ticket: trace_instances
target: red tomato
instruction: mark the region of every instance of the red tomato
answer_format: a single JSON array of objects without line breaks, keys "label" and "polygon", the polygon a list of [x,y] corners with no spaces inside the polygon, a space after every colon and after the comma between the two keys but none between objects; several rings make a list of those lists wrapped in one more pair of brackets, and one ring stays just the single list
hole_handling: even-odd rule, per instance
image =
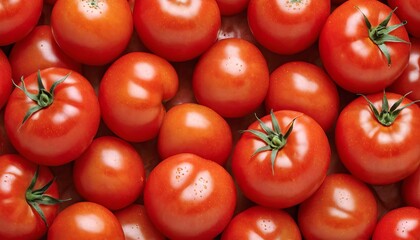
[{"label": "red tomato", "polygon": [[126,240],[164,240],[165,238],[163,234],[158,231],[152,223],[147,215],[144,205],[133,204],[123,209],[119,210],[114,213],[117,218],[122,226]]},{"label": "red tomato", "polygon": [[[99,103],[92,87],[86,79],[78,73],[64,68],[48,68],[32,74],[25,78],[20,87],[16,87],[12,93],[5,110],[5,128],[12,144],[18,152],[30,160],[43,165],[60,165],[71,161],[80,156],[93,140],[99,125],[100,119]],[[33,110],[38,110],[30,115]],[[27,93],[23,92],[26,88]],[[43,90],[40,84],[44,86]]]},{"label": "red tomato", "polygon": [[241,212],[235,216],[226,228],[221,236],[221,240],[242,239],[286,239],[301,240],[301,235],[299,229],[294,219],[286,212],[282,210],[267,208],[260,206],[253,206]]},{"label": "red tomato", "polygon": [[[320,54],[324,67],[335,82],[343,88],[351,92],[360,93],[372,93],[381,91],[392,83],[403,71],[408,63],[410,51],[410,46],[407,32],[398,18],[387,5],[375,0],[352,0],[344,3],[337,7],[328,18],[319,37],[319,48]],[[390,30],[391,26],[395,26],[402,25],[388,34],[382,33]],[[387,36],[390,38],[397,38],[404,42],[396,42],[388,41]],[[370,22],[371,27],[368,26],[367,21]],[[391,18],[387,22],[387,16]]]},{"label": "red tomato", "polygon": [[397,8],[396,10],[396,14],[398,15],[400,19],[405,20],[407,21],[407,25],[405,26],[409,34],[414,37],[419,38],[420,38],[420,2],[416,0],[387,0],[388,5],[392,8]]},{"label": "red tomato", "polygon": [[221,15],[226,16],[234,15],[239,13],[245,10],[247,7],[250,0],[216,0],[218,6],[220,11]]},{"label": "red tomato", "polygon": [[12,83],[12,72],[11,67],[9,61],[7,57],[1,49],[0,52],[0,70],[1,68],[0,75],[0,109],[2,109],[5,105],[12,91],[13,84]]},{"label": "red tomato", "polygon": [[420,209],[413,207],[402,207],[393,210],[389,212],[381,218],[378,222],[374,232],[372,240],[385,240],[420,239]]},{"label": "red tomato", "polygon": [[2,0],[0,3],[0,46],[8,45],[13,43],[25,37],[36,25],[41,15],[43,4],[43,0],[34,0],[29,4],[24,0]]},{"label": "red tomato", "polygon": [[[12,68],[12,75],[15,82],[18,82],[22,77],[26,77],[31,74],[39,70],[51,67],[60,67],[69,69],[77,72],[81,72],[81,64],[67,56],[59,47],[52,36],[51,27],[46,25],[36,27],[23,39],[15,43],[10,53],[9,58],[10,64]],[[36,58],[36,62],[32,60]]]},{"label": "red tomato", "polygon": [[246,197],[258,204],[264,206],[278,208],[287,208],[298,204],[315,192],[324,180],[329,166],[331,153],[329,144],[326,134],[317,122],[310,117],[302,113],[288,110],[280,110],[264,117],[252,123],[238,141],[234,149],[232,157],[232,169],[233,175],[239,187]]},{"label": "red tomato", "polygon": [[99,89],[99,99],[102,117],[107,126],[118,136],[128,141],[139,142],[149,140],[157,136],[160,127],[165,113],[165,110],[162,102],[170,99],[176,94],[178,87],[178,77],[176,72],[172,65],[164,59],[153,54],[142,52],[132,52],[121,57],[112,64],[107,70],[101,81]]},{"label": "red tomato", "polygon": [[168,60],[177,62],[190,60],[199,56],[211,46],[216,40],[221,23],[220,11],[215,0],[188,0],[184,1],[164,0],[143,0],[135,2],[133,13],[134,25],[137,32],[140,38],[147,48],[156,54]]},{"label": "red tomato", "polygon": [[307,0],[294,1],[254,0],[250,0],[248,7],[248,23],[251,30],[257,41],[266,48],[278,54],[293,54],[302,51],[310,46],[316,41],[323,26],[330,12],[330,0],[313,1]]},{"label": "red tomato", "polygon": [[267,92],[269,83],[269,71],[264,57],[256,46],[245,40],[238,38],[227,38],[219,41],[212,46],[206,53],[202,55],[195,68],[193,76],[193,90],[197,100],[201,104],[211,108],[224,117],[242,117],[254,111],[263,102]]},{"label": "red tomato", "polygon": [[338,92],[335,84],[323,70],[317,66],[309,63],[303,62],[292,61],[281,66],[271,73],[269,89],[265,101],[265,105],[267,112],[280,110],[294,110],[304,113],[308,115],[318,122],[325,131],[329,131],[333,126],[338,115],[340,104]]},{"label": "red tomato", "polygon": [[300,205],[298,212],[298,223],[303,236],[306,239],[370,239],[376,225],[377,213],[377,204],[373,192],[369,189],[367,185],[352,176],[348,174],[332,174],[327,176],[320,188],[309,198]]},{"label": "red tomato", "polygon": [[124,240],[124,234],[121,225],[115,215],[109,210],[101,205],[90,202],[78,202],[68,207],[59,213],[48,230],[47,239],[50,240],[69,240],[80,239],[99,240],[103,239]]},{"label": "red tomato", "polygon": [[162,159],[181,153],[192,153],[216,162],[223,166],[226,162],[230,154],[232,147],[232,134],[228,123],[221,116],[211,109],[202,105],[190,103],[185,103],[172,107],[166,114],[159,132],[158,139],[158,150]]},{"label": "red tomato", "polygon": [[[412,102],[401,95],[392,93],[387,93],[384,99],[384,93],[366,95],[367,100],[362,96],[354,100],[343,109],[338,118],[335,131],[335,140],[339,157],[348,170],[355,176],[368,183],[380,185],[393,183],[401,180],[413,173],[420,164],[420,130],[420,108],[415,104],[402,109],[403,106]],[[402,100],[401,106],[397,108],[403,110],[395,110],[399,100]],[[373,104],[371,106],[367,99]]]},{"label": "red tomato", "polygon": [[51,18],[51,25],[53,32],[53,36],[60,47],[65,53],[79,62],[90,65],[103,65],[110,62],[118,57],[124,50],[127,46],[133,33],[133,23],[131,10],[127,0],[98,1],[96,0],[57,0],[53,8]]},{"label": "red tomato", "polygon": [[401,194],[404,201],[407,205],[412,206],[419,208],[420,208],[420,166],[415,172],[408,177],[404,179],[401,188]]},{"label": "red tomato", "polygon": [[[59,200],[57,200],[59,195],[57,185],[50,170],[46,167],[39,167],[37,171],[37,165],[25,159],[19,155],[12,154],[0,155],[0,226],[0,239],[23,239],[27,240],[34,239],[40,239],[47,231],[48,226],[52,223],[57,213]],[[38,190],[49,184],[51,184],[46,190],[40,191]],[[44,217],[40,217],[42,213]]]},{"label": "red tomato", "polygon": [[216,163],[193,154],[183,153],[166,158],[151,171],[145,186],[144,195],[144,205],[148,215],[153,223],[163,234],[172,239],[212,239],[222,232],[231,219],[235,210],[236,200],[236,192],[233,180],[229,174],[223,167]]},{"label": "red tomato", "polygon": [[86,200],[100,204],[112,210],[121,209],[131,204],[139,197],[143,190],[145,179],[145,172],[142,158],[130,144],[118,138],[109,136],[105,136],[94,139],[92,143],[82,156],[75,160],[73,170],[73,180],[77,191]]}]

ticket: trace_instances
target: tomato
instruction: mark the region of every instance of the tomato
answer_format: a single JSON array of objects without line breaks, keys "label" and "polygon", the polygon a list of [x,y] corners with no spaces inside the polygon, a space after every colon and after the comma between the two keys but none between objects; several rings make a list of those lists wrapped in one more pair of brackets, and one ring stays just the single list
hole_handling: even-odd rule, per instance
[{"label": "tomato", "polygon": [[129,4],[126,0],[101,1],[93,0],[57,0],[53,8],[51,18],[51,24],[54,38],[60,47],[65,53],[79,62],[90,65],[102,65],[109,63],[115,59],[122,53],[129,43],[133,30],[133,24],[132,15]]},{"label": "tomato", "polygon": [[0,155],[13,153],[17,153],[16,151],[10,142],[10,141],[6,133],[4,122],[4,114],[5,110],[1,108],[0,113]]},{"label": "tomato", "polygon": [[99,99],[102,117],[107,126],[118,136],[128,141],[137,142],[146,141],[156,137],[166,112],[162,102],[171,99],[177,91],[178,87],[178,77],[176,72],[172,65],[164,59],[156,55],[143,52],[132,52],[121,57],[110,66],[105,73],[101,81],[99,89]]},{"label": "tomato", "polygon": [[335,84],[323,70],[315,65],[305,62],[297,61],[294,61],[283,64],[271,73],[269,89],[265,101],[265,106],[268,113],[272,108],[274,111],[281,110],[295,110],[307,114],[317,121],[325,131],[329,131],[333,126],[338,115],[340,103],[337,89]]},{"label": "tomato", "polygon": [[348,174],[332,174],[327,176],[319,189],[309,198],[300,205],[298,212],[298,223],[303,236],[306,239],[370,239],[376,225],[377,213],[377,204],[373,193],[365,183]]},{"label": "tomato", "polygon": [[144,206],[139,204],[133,204],[125,208],[114,212],[115,215],[119,221],[122,226],[126,240],[139,240],[141,239],[145,240],[149,239],[158,240],[163,240],[165,239],[164,235],[157,230],[148,217]]},{"label": "tomato", "polygon": [[219,9],[215,0],[188,0],[184,1],[164,0],[144,0],[140,1],[136,1],[134,6],[133,15],[135,29],[145,46],[154,53],[170,61],[180,62],[190,60],[196,58],[209,48],[216,40],[221,23],[221,18]]},{"label": "tomato", "polygon": [[420,130],[420,108],[415,104],[404,107],[412,101],[398,94],[384,92],[362,96],[354,100],[343,109],[338,118],[335,131],[335,140],[339,157],[348,170],[355,176],[368,183],[379,185],[394,183],[403,179],[414,172],[420,164]]},{"label": "tomato", "polygon": [[194,94],[199,103],[211,108],[224,117],[242,117],[254,111],[263,102],[268,89],[269,81],[269,72],[266,61],[257,47],[248,41],[238,38],[230,38],[221,40],[216,43],[204,54],[200,58],[195,68],[192,81]]},{"label": "tomato", "polygon": [[301,240],[301,235],[299,229],[295,221],[288,213],[283,210],[273,209],[260,206],[253,206],[241,212],[233,218],[222,234],[221,237],[222,240],[237,239],[288,239]]},{"label": "tomato", "polygon": [[267,115],[251,124],[235,145],[232,157],[232,173],[239,187],[247,198],[260,205],[275,208],[287,208],[298,204],[314,193],[324,180],[329,166],[331,153],[329,144],[326,134],[318,123],[310,117],[302,113],[289,110],[281,110]]},{"label": "tomato", "polygon": [[[51,67],[61,67],[81,73],[81,64],[67,56],[59,47],[52,36],[51,27],[46,25],[36,27],[23,39],[15,43],[10,53],[9,58],[10,64],[12,68],[12,75],[15,82],[18,82],[22,77],[26,77],[31,74],[39,70]],[[36,58],[36,62],[32,60]]]},{"label": "tomato", "polygon": [[[403,26],[403,24],[388,6],[376,0],[352,0],[344,3],[337,7],[328,18],[321,32],[319,39],[319,49],[321,58],[325,68],[333,80],[341,87],[351,92],[358,93],[372,93],[381,91],[392,83],[403,71],[408,63],[410,51],[410,46],[407,32]],[[389,33],[386,33],[395,27],[397,28]],[[400,42],[393,42],[396,40]]]},{"label": "tomato", "polygon": [[175,155],[165,159],[161,162],[151,171],[146,183],[144,194],[144,204],[147,213],[155,227],[170,239],[212,239],[222,232],[231,219],[233,215],[236,203],[236,192],[233,180],[227,171],[221,166],[214,162],[189,153],[185,153]]},{"label": "tomato", "polygon": [[418,38],[420,38],[420,2],[415,0],[387,0],[388,5],[392,8],[397,8],[396,10],[396,14],[398,15],[400,19],[403,19],[407,21],[406,29],[411,36]]},{"label": "tomato", "polygon": [[33,0],[30,5],[24,0],[2,0],[0,3],[0,46],[8,45],[13,43],[21,39],[27,35],[36,25],[41,15],[43,4],[43,0]]},{"label": "tomato", "polygon": [[372,240],[385,240],[390,239],[394,240],[405,239],[420,239],[420,209],[413,207],[402,207],[393,210],[389,212],[381,218],[378,222],[374,232]]},{"label": "tomato", "polygon": [[293,54],[302,51],[310,46],[316,41],[323,26],[330,12],[330,0],[315,1],[305,0],[290,1],[258,0],[250,0],[247,11],[248,19],[248,23],[251,30],[257,41],[266,48],[278,54]]},{"label": "tomato", "polygon": [[0,156],[0,217],[0,239],[40,239],[47,231],[48,226],[52,223],[58,210],[59,196],[57,185],[51,172],[47,167],[42,166],[40,167],[17,154],[6,154]]},{"label": "tomato", "polygon": [[124,240],[124,234],[121,226],[115,215],[109,210],[101,205],[90,202],[78,202],[66,208],[57,215],[48,231],[47,238],[49,240],[71,240],[69,239],[92,240],[109,239],[116,240]]},{"label": "tomato", "polygon": [[10,141],[18,152],[30,160],[43,165],[60,165],[71,161],[80,156],[93,140],[100,122],[100,112],[98,100],[92,87],[86,79],[78,73],[64,68],[48,68],[32,74],[25,78],[20,86],[15,88],[11,95],[5,110],[5,128]]},{"label": "tomato", "polygon": [[216,0],[218,6],[220,11],[221,15],[226,16],[234,15],[239,13],[245,10],[247,7],[250,0]]},{"label": "tomato", "polygon": [[415,172],[403,180],[401,188],[401,194],[404,201],[407,205],[412,206],[419,208],[420,208],[420,166]]},{"label": "tomato", "polygon": [[162,159],[181,153],[192,153],[216,162],[221,165],[225,164],[230,154],[232,147],[232,134],[228,123],[221,116],[211,109],[202,105],[191,103],[185,103],[172,107],[166,114],[159,132],[158,139],[158,150]]},{"label": "tomato", "polygon": [[0,70],[1,68],[0,75],[0,109],[2,109],[5,105],[12,91],[13,86],[12,81],[12,72],[11,67],[9,61],[7,57],[1,49],[0,52]]},{"label": "tomato", "polygon": [[92,143],[82,156],[75,160],[73,170],[73,180],[77,191],[86,200],[100,204],[112,210],[121,209],[131,204],[139,197],[143,190],[145,179],[145,172],[142,158],[130,144],[118,138],[110,136],[105,136],[94,139]]}]

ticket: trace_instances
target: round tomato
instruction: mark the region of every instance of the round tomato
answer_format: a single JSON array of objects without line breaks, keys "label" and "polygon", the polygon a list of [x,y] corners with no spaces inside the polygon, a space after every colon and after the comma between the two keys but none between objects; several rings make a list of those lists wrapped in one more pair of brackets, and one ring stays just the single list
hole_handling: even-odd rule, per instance
[{"label": "round tomato", "polygon": [[390,211],[381,218],[378,222],[373,235],[372,240],[382,240],[386,239],[399,240],[420,239],[420,209],[413,207],[401,207]]},{"label": "round tomato", "polygon": [[420,38],[420,2],[416,0],[387,0],[388,5],[392,8],[395,9],[396,7],[396,13],[399,17],[399,18],[407,21],[406,29],[411,36],[418,38]]},{"label": "round tomato", "polygon": [[[410,100],[399,94],[383,92],[360,97],[354,100],[345,107],[340,114],[336,123],[335,138],[338,156],[347,169],[355,176],[368,183],[380,185],[393,183],[402,180],[414,172],[420,164],[420,130],[420,108]],[[406,106],[408,103],[413,105]]]},{"label": "round tomato", "polygon": [[250,0],[216,0],[218,6],[220,11],[221,15],[226,16],[234,15],[239,13],[243,11],[247,8],[249,1]]},{"label": "round tomato", "polygon": [[378,213],[376,200],[373,193],[366,184],[348,174],[332,174],[327,176],[319,189],[309,198],[300,205],[298,212],[298,223],[303,236],[306,239],[370,239],[375,227]]},{"label": "round tomato", "polygon": [[287,208],[298,204],[315,192],[324,180],[329,166],[331,153],[329,144],[326,134],[318,123],[310,117],[302,113],[289,110],[281,110],[267,115],[251,124],[238,141],[234,148],[232,158],[232,172],[239,187],[247,198],[260,205],[275,208]]},{"label": "round tomato", "polygon": [[232,218],[235,209],[236,201],[236,190],[232,177],[223,167],[216,163],[193,154],[184,153],[175,155],[165,159],[161,162],[151,171],[145,186],[144,195],[144,205],[148,215],[153,223],[163,234],[172,239],[212,239],[222,232]]},{"label": "round tomato", "polygon": [[79,62],[90,65],[103,65],[112,61],[120,55],[128,45],[133,32],[133,23],[131,10],[127,0],[97,1],[99,0],[57,0],[53,8],[51,18],[51,24],[54,38],[62,50],[68,55]]},{"label": "round tomato", "polygon": [[48,68],[32,74],[25,78],[20,85],[15,88],[11,95],[5,110],[5,128],[12,144],[18,152],[30,160],[43,165],[60,165],[71,161],[80,156],[92,141],[98,129],[100,118],[100,112],[98,100],[90,83],[80,74],[64,68]]},{"label": "round tomato", "polygon": [[164,0],[143,0],[135,2],[133,13],[134,23],[135,29],[145,46],[154,53],[168,60],[177,62],[190,60],[199,56],[211,46],[216,40],[221,23],[221,18],[219,9],[215,0],[188,0],[184,1]]},{"label": "round tomato", "polygon": [[48,231],[47,238],[49,240],[71,240],[75,239],[84,240],[99,240],[103,239],[124,240],[124,234],[121,225],[115,215],[109,210],[103,206],[92,202],[79,202],[69,206],[59,213],[54,220]]},{"label": "round tomato", "polygon": [[132,52],[121,57],[110,66],[105,73],[100,83],[99,90],[99,99],[102,117],[107,126],[118,136],[128,141],[135,142],[139,142],[149,140],[157,136],[159,129],[161,125],[166,111],[162,102],[170,99],[176,94],[178,87],[178,77],[176,72],[172,65],[164,59],[156,55],[143,52]]},{"label": "round tomato", "polygon": [[0,239],[40,239],[47,231],[48,227],[53,221],[58,210],[58,204],[61,200],[58,200],[58,187],[50,170],[46,167],[40,167],[17,154],[0,155],[0,227]]},{"label": "round tomato", "polygon": [[420,209],[420,166],[415,172],[408,177],[403,180],[401,188],[401,194],[404,201],[407,205],[416,207]]},{"label": "round tomato", "polygon": [[343,88],[351,92],[358,93],[372,93],[381,91],[392,83],[403,71],[408,63],[410,51],[410,47],[409,38],[403,24],[393,12],[391,8],[379,1],[373,0],[352,0],[344,3],[337,7],[328,18],[321,32],[319,39],[319,50],[322,61],[325,68],[334,81]]},{"label": "round tomato", "polygon": [[13,86],[12,81],[12,72],[11,67],[9,61],[7,57],[1,49],[0,50],[0,70],[1,68],[0,75],[0,111],[6,103],[12,91]]}]

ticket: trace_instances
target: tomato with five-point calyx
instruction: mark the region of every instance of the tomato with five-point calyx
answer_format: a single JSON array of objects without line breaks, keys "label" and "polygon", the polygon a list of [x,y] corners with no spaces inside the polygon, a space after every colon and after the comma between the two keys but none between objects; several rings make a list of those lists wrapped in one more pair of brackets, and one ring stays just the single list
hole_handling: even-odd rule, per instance
[{"label": "tomato with five-point calyx", "polygon": [[61,165],[74,160],[84,152],[92,141],[98,129],[100,120],[100,111],[99,104],[92,85],[80,74],[64,68],[48,68],[32,74],[22,80],[21,84],[16,86],[11,95],[5,109],[5,128],[10,141],[19,153],[28,159],[42,165]]},{"label": "tomato with five-point calyx", "polygon": [[12,91],[13,86],[12,81],[12,72],[10,64],[8,58],[2,50],[0,48],[0,70],[1,68],[0,75],[0,109],[2,109],[5,105]]},{"label": "tomato with five-point calyx", "polygon": [[420,239],[420,209],[415,207],[406,206],[398,208],[392,210],[383,215],[376,225],[372,240],[381,240],[386,239],[399,240]]}]

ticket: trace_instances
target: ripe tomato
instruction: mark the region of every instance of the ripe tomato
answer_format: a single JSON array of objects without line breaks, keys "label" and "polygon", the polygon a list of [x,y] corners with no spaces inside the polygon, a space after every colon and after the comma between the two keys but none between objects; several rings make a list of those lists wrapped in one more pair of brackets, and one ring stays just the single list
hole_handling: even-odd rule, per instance
[{"label": "ripe tomato", "polygon": [[411,239],[420,239],[420,209],[413,207],[402,207],[390,211],[381,218],[378,222],[373,235],[372,240],[386,240],[390,239],[394,240]]},{"label": "ripe tomato", "polygon": [[221,236],[221,240],[241,239],[286,239],[301,240],[301,235],[299,229],[295,221],[288,213],[283,210],[273,209],[260,206],[253,206],[241,212],[233,218],[222,234]]},{"label": "ripe tomato", "polygon": [[[360,93],[372,93],[381,91],[392,83],[402,72],[408,64],[410,49],[409,38],[403,24],[393,12],[391,8],[379,1],[373,0],[352,0],[344,3],[337,7],[328,18],[321,32],[319,39],[319,48],[320,54],[324,67],[335,82],[343,88],[351,92]],[[395,30],[391,31],[394,27],[398,27]],[[397,40],[401,42],[393,42]]]},{"label": "ripe tomato", "polygon": [[226,16],[234,15],[239,13],[245,10],[248,6],[249,0],[216,0],[218,6],[220,11],[221,15]]},{"label": "ripe tomato", "polygon": [[[390,93],[378,93],[365,96],[361,96],[350,103],[344,108],[340,114],[336,123],[335,136],[335,140],[339,157],[342,162],[353,175],[368,183],[380,185],[393,183],[401,180],[413,173],[420,164],[420,130],[420,108],[415,104],[402,108],[407,104],[411,104],[410,100],[398,94]],[[403,102],[398,106],[399,101]]]},{"label": "ripe tomato", "polygon": [[121,226],[117,218],[111,211],[99,204],[91,202],[78,202],[66,208],[57,215],[48,231],[47,238],[49,240],[62,240],[85,239],[98,240],[103,239],[124,240],[124,234]]},{"label": "ripe tomato", "polygon": [[165,159],[161,162],[151,171],[145,186],[144,195],[144,205],[148,215],[153,223],[163,234],[172,239],[212,239],[222,232],[231,219],[235,210],[236,200],[236,192],[233,180],[229,174],[223,167],[216,163],[193,154],[185,153],[175,155]]},{"label": "ripe tomato", "polygon": [[411,36],[418,38],[420,38],[420,2],[416,0],[387,0],[388,5],[392,8],[397,8],[396,13],[399,17],[399,18],[407,21],[406,29]]},{"label": "ripe tomato", "polygon": [[254,111],[263,102],[267,92],[269,83],[269,71],[264,57],[256,46],[245,40],[238,38],[229,38],[221,40],[216,43],[204,54],[200,58],[194,70],[193,79],[193,90],[197,100],[201,104],[211,108],[224,117],[242,117]]},{"label": "ripe tomato", "polygon": [[[48,227],[53,221],[58,210],[59,196],[57,184],[54,180],[52,173],[47,167],[39,167],[21,156],[14,154],[6,154],[0,156],[0,224],[0,239],[40,239],[46,232]],[[45,189],[42,187],[50,185]]]},{"label": "ripe tomato", "polygon": [[266,48],[278,54],[293,54],[302,51],[310,46],[317,40],[322,27],[330,12],[330,0],[313,1],[307,0],[288,1],[284,0],[280,1],[268,0],[250,0],[248,7],[248,23],[251,30],[257,41]]},{"label": "ripe tomato", "polygon": [[213,44],[216,40],[221,23],[221,18],[219,9],[215,0],[188,0],[184,1],[164,0],[144,0],[140,1],[136,1],[134,6],[133,15],[135,29],[145,46],[154,53],[168,60],[177,62],[190,60],[199,56]]},{"label": "ripe tomato", "polygon": [[419,208],[420,208],[420,166],[415,172],[408,177],[403,180],[401,188],[401,194],[404,201],[407,205],[412,206]]},{"label": "ripe tomato", "polygon": [[100,204],[112,210],[121,209],[131,204],[139,197],[143,190],[145,179],[145,171],[142,158],[130,144],[118,138],[110,136],[95,138],[89,147],[79,158],[75,160],[73,170],[73,180],[77,191],[86,200]]},{"label": "ripe tomato", "polygon": [[132,52],[121,57],[112,64],[105,73],[100,83],[99,90],[99,99],[102,117],[107,126],[118,136],[128,141],[139,142],[149,140],[157,136],[160,127],[164,117],[165,111],[162,101],[166,101],[172,98],[176,94],[178,87],[178,77],[176,72],[172,65],[164,59],[156,55],[143,52]]},{"label": "ripe tomato", "polygon": [[53,8],[51,18],[51,25],[53,32],[53,36],[60,47],[65,53],[79,62],[90,65],[103,65],[110,62],[119,56],[127,46],[133,32],[133,23],[131,10],[127,0],[98,1],[96,0],[57,0]]},{"label": "ripe tomato", "polygon": [[377,204],[373,193],[368,186],[351,175],[347,174],[332,174],[327,176],[319,189],[309,198],[300,205],[298,212],[298,223],[303,236],[306,239],[369,239],[373,232],[376,224],[377,214]]},{"label": "ripe tomato", "polygon": [[100,112],[98,100],[90,83],[80,74],[64,68],[48,68],[32,74],[25,78],[20,86],[15,88],[10,97],[5,110],[5,128],[12,144],[18,152],[30,160],[43,165],[60,165],[71,161],[80,156],[93,140],[100,122]]},{"label": "ripe tomato", "polygon": [[216,162],[223,166],[226,162],[230,154],[232,147],[232,134],[228,123],[221,116],[211,109],[202,105],[191,103],[185,103],[174,106],[170,109],[165,116],[158,136],[158,150],[162,159],[181,153],[192,153]]},{"label": "ripe tomato", "polygon": [[11,94],[13,85],[12,82],[12,72],[11,67],[9,61],[7,57],[1,49],[0,50],[0,70],[1,68],[0,75],[0,110],[5,106],[10,94]]},{"label": "ripe tomato", "polygon": [[239,187],[246,197],[258,204],[264,206],[278,208],[287,208],[298,204],[307,198],[318,189],[326,175],[330,161],[330,147],[326,134],[317,122],[310,117],[302,113],[289,110],[281,110],[267,115],[251,124],[238,141],[234,148],[232,158],[232,173]]}]

